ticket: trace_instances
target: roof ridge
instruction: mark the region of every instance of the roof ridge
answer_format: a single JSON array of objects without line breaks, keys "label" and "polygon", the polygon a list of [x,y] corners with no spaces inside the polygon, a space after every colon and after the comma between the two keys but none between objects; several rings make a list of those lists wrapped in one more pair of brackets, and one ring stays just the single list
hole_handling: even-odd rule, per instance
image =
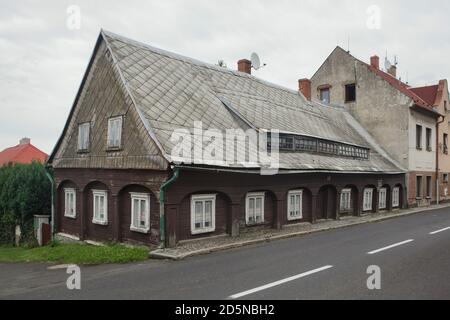
[{"label": "roof ridge", "polygon": [[139,46],[143,47],[155,53],[171,58],[196,65],[200,67],[210,68],[223,73],[228,73],[243,77],[251,78],[265,85],[272,87],[276,89],[283,90],[292,94],[299,95],[297,91],[269,81],[262,79],[250,74],[245,73],[235,70],[220,67],[211,63],[206,62],[174,52],[164,49],[158,48],[137,40],[124,36],[118,34],[107,30],[102,29],[102,33],[106,35],[114,38],[119,41],[127,42],[132,45]]}]

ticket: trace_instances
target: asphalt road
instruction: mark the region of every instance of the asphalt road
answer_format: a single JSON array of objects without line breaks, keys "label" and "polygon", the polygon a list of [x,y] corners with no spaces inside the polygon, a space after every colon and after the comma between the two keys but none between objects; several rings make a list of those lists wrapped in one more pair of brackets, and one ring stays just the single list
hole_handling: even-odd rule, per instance
[{"label": "asphalt road", "polygon": [[[357,226],[249,247],[192,258],[180,262],[162,261],[149,261],[145,263],[117,266],[82,267],[82,288],[78,291],[69,291],[66,287],[67,275],[64,270],[48,270],[46,265],[0,264],[0,299],[198,299],[202,300],[219,299],[275,299],[450,299],[450,228],[450,208],[447,208],[381,222]],[[371,290],[367,289],[367,268],[374,265],[381,269],[381,290]]]}]

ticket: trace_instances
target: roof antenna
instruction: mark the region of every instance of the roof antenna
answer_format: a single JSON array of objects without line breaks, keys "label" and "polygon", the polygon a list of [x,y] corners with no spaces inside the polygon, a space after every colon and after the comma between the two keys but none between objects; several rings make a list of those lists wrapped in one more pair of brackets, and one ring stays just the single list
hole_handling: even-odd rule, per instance
[{"label": "roof antenna", "polygon": [[347,49],[348,47],[347,52],[348,53],[350,53],[350,36],[348,36],[348,41],[347,46],[348,44]]}]

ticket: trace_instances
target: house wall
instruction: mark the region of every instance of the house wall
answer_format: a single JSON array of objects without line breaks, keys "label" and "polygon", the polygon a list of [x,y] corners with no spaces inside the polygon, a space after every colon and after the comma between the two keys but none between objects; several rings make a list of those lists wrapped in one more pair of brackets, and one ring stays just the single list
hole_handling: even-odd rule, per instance
[{"label": "house wall", "polygon": [[[93,169],[55,169],[55,177],[57,190],[56,205],[56,225],[57,231],[77,236],[81,238],[99,241],[111,241],[150,244],[159,244],[159,191],[161,186],[168,178],[168,171]],[[151,231],[147,234],[130,231],[131,219],[131,209],[130,192],[140,192],[150,194],[151,215],[150,220]],[[92,223],[93,213],[93,207],[92,190],[106,190],[108,195],[108,226],[96,225]],[[75,188],[77,196],[77,214],[76,219],[64,218],[64,191],[66,187]]]},{"label": "house wall", "polygon": [[[337,48],[328,58],[312,78],[313,97],[319,99],[319,87],[326,85],[330,86],[330,104],[344,105],[349,111],[374,138],[379,145],[396,161],[404,168],[410,172],[406,183],[409,187],[408,202],[410,206],[422,205],[432,202],[427,200],[416,200],[415,193],[415,174],[433,175],[433,195],[436,195],[436,177],[434,173],[436,169],[436,123],[435,119],[412,110],[413,101],[376,74],[371,71],[368,65],[356,59],[341,48]],[[356,82],[356,102],[345,103],[345,85]],[[416,124],[421,124],[423,128],[423,135],[422,139],[424,147],[421,151],[416,149]],[[432,151],[428,151],[425,146],[426,128],[432,129]]]},{"label": "house wall", "polygon": [[[338,47],[328,58],[312,78],[313,99],[319,100],[319,86],[330,85],[330,104],[345,105],[350,112],[376,140],[386,152],[402,166],[408,169],[409,161],[408,137],[409,133],[409,119],[408,115],[411,99],[401,93],[384,80],[373,73],[367,66],[350,55],[342,49]],[[345,85],[357,82],[356,95],[356,102],[345,103]]]},{"label": "house wall", "polygon": [[[438,143],[439,163],[439,185],[440,201],[449,201],[450,199],[449,195],[450,189],[449,183],[444,181],[444,174],[450,174],[450,152],[445,152],[444,147],[444,134],[450,135],[450,115],[449,111],[450,105],[450,100],[448,88],[448,80],[442,80],[439,84],[437,102],[436,106],[440,114],[445,115],[444,119],[440,118],[443,122],[439,125],[439,139]],[[446,101],[447,111],[445,105]]]},{"label": "house wall", "polygon": [[[167,191],[166,210],[169,240],[172,246],[180,241],[224,234],[237,235],[256,227],[247,227],[245,217],[245,199],[247,193],[258,192],[265,192],[265,207],[266,227],[279,228],[286,225],[304,222],[315,222],[322,217],[324,203],[328,202],[328,219],[339,218],[340,196],[342,189],[351,188],[352,190],[354,211],[349,214],[362,215],[362,198],[364,187],[376,188],[386,186],[391,189],[397,185],[402,187],[402,193],[406,190],[404,183],[405,179],[404,175],[338,174],[324,174],[320,173],[310,174],[263,176],[255,174],[221,173],[217,172],[191,171],[181,171],[179,178]],[[218,229],[214,233],[192,236],[190,230],[190,213],[188,204],[190,197],[195,194],[215,194],[226,195],[221,199],[227,199],[226,204],[221,202],[216,218],[219,222]],[[287,199],[289,190],[304,190],[303,203],[303,219],[291,222],[287,220]],[[373,213],[378,211],[377,193],[375,191]],[[403,193],[400,198],[405,199]],[[332,192],[323,192],[328,189]]]},{"label": "house wall", "polygon": [[[325,174],[321,173],[288,175],[264,176],[253,174],[224,173],[209,171],[188,171],[182,170],[178,179],[166,192],[166,229],[169,246],[173,246],[180,241],[227,234],[235,236],[256,228],[280,228],[287,225],[305,222],[314,223],[321,218],[337,219],[342,215],[339,211],[341,190],[348,188],[352,189],[353,212],[347,214],[362,215],[363,189],[367,187],[376,189],[385,185],[391,189],[396,186],[401,186],[401,199],[404,199],[404,175],[362,174]],[[150,244],[159,244],[159,202],[158,193],[162,184],[169,178],[170,173],[166,171],[93,169],[55,169],[57,188],[57,202],[56,223],[57,231],[78,236],[82,239]],[[197,194],[217,194],[216,211],[216,231],[208,234],[191,235],[191,196]],[[151,231],[148,235],[130,231],[131,213],[130,192],[150,193],[151,197]],[[265,225],[248,227],[245,218],[245,205],[246,195],[251,192],[265,192]],[[108,226],[96,225],[92,223],[93,207],[92,190],[100,190],[108,191]],[[287,210],[287,199],[289,191],[303,189],[303,219],[294,221],[288,221]],[[73,219],[64,218],[64,195],[63,190],[66,186],[77,190],[77,217]],[[374,192],[373,212],[377,212],[377,191]]]}]

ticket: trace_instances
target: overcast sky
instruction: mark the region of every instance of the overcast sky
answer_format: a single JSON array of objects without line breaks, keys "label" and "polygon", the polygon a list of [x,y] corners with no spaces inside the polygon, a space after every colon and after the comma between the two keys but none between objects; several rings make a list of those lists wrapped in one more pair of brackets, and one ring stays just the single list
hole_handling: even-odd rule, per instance
[{"label": "overcast sky", "polygon": [[[298,78],[311,77],[337,44],[346,49],[350,38],[350,53],[368,62],[370,55],[377,53],[383,60],[387,50],[390,59],[398,55],[400,77],[414,85],[434,84],[440,79],[450,77],[450,0],[415,1],[317,0],[312,1],[264,0],[227,1],[203,0],[91,0],[87,1],[67,0],[16,1],[0,0],[0,150],[17,144],[21,137],[31,137],[33,143],[47,153],[51,152],[62,130],[101,28],[165,49],[211,63],[223,59],[230,68],[236,69],[236,60],[250,57],[251,52],[257,52],[268,67],[253,73],[258,77],[296,90]],[[80,9],[80,29],[76,28],[76,11],[66,12],[73,4]]]}]

